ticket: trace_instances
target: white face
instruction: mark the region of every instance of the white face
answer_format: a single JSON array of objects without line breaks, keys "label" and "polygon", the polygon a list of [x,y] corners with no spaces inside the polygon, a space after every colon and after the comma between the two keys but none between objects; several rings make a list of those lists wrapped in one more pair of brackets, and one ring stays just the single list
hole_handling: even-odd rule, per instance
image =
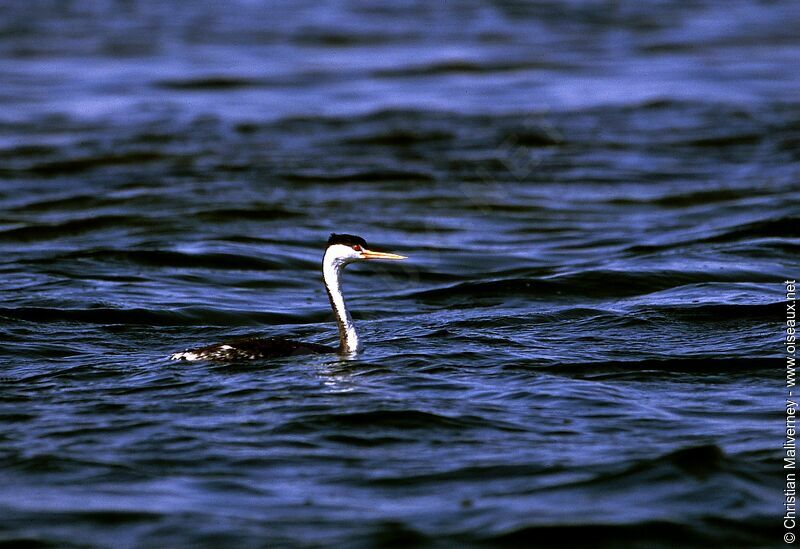
[{"label": "white face", "polygon": [[358,249],[342,244],[335,244],[328,247],[325,256],[326,261],[330,261],[342,265],[346,265],[353,262],[364,260],[360,246],[357,246]]}]

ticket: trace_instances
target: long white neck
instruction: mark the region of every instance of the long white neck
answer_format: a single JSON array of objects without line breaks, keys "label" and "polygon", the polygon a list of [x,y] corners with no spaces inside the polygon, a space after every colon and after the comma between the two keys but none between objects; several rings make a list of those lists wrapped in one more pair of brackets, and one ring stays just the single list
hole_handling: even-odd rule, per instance
[{"label": "long white neck", "polygon": [[360,342],[351,315],[347,309],[341,289],[341,273],[345,266],[343,261],[332,253],[326,253],[323,259],[323,276],[330,302],[338,325],[340,344],[340,353],[345,354],[356,353],[360,348]]}]

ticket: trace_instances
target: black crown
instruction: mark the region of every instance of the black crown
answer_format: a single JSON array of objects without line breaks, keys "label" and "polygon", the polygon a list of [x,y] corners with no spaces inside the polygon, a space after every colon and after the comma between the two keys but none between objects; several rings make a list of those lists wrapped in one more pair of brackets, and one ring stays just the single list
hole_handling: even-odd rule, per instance
[{"label": "black crown", "polygon": [[331,233],[327,243],[328,248],[330,245],[341,244],[351,247],[355,245],[359,245],[363,248],[368,248],[366,241],[361,237],[353,235],[347,234],[341,234]]}]

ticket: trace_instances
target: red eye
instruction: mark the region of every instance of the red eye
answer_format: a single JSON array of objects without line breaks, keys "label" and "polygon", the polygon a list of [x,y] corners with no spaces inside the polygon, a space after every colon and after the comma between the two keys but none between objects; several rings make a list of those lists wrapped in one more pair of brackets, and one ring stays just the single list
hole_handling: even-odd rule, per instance
[{"label": "red eye", "polygon": [[359,252],[362,251],[362,247],[359,245],[355,245],[351,247],[353,248],[352,249]]}]

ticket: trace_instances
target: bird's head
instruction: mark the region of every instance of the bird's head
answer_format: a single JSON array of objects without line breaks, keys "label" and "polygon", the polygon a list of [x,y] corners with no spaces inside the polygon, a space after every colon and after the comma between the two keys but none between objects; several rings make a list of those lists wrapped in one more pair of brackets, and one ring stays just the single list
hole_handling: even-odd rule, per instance
[{"label": "bird's head", "polygon": [[341,266],[345,266],[350,263],[361,261],[378,260],[399,260],[406,259],[405,256],[389,253],[370,250],[365,240],[358,236],[346,234],[340,234],[332,233],[328,239],[325,260]]}]

